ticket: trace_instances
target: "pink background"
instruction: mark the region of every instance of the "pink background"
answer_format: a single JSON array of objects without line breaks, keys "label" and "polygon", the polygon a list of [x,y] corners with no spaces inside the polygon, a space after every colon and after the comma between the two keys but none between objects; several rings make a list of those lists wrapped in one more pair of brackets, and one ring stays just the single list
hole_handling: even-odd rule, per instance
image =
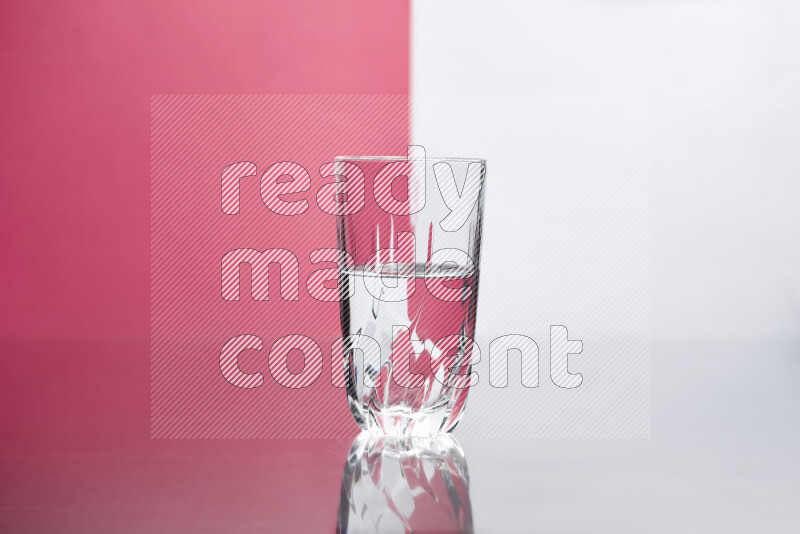
[{"label": "pink background", "polygon": [[[30,531],[53,522],[62,531],[79,531],[89,525],[100,531],[141,531],[142,511],[196,506],[199,520],[219,507],[234,511],[254,499],[267,503],[284,495],[276,481],[291,478],[290,484],[317,483],[327,488],[335,501],[347,439],[339,454],[326,456],[313,470],[292,460],[300,448],[316,447],[265,441],[251,443],[150,441],[149,275],[150,271],[150,101],[153,94],[404,94],[409,92],[409,7],[406,1],[237,2],[175,1],[78,2],[58,3],[7,1],[0,6],[2,91],[1,152],[2,175],[2,299],[0,305],[3,354],[0,366],[0,448],[3,455],[0,497],[5,506],[21,511],[43,505],[56,512],[44,518],[24,514]],[[330,513],[297,518],[309,530],[329,529],[333,521]],[[63,508],[77,502],[113,506],[105,512]],[[226,492],[226,481],[243,479],[257,486],[256,494],[243,485]],[[4,514],[0,526],[19,527],[22,515]],[[216,478],[212,488],[187,475],[205,473]],[[111,450],[127,453],[123,462],[104,459]],[[155,530],[171,531],[169,520]]]},{"label": "pink background", "polygon": [[[325,277],[336,282],[336,262],[311,262],[311,251],[336,248],[336,217],[319,209],[317,194],[335,178],[321,176],[320,167],[341,154],[403,154],[408,141],[408,98],[404,95],[310,95],[190,96],[154,96],[152,105],[151,188],[151,396],[152,402],[151,435],[155,438],[352,438],[356,426],[349,412],[344,388],[331,385],[334,353],[341,374],[341,352],[332,350],[333,341],[342,336],[339,320],[339,302],[323,302],[312,297],[308,279],[312,272],[335,269]],[[246,334],[262,341],[260,349],[232,353],[241,372],[263,376],[258,387],[240,388],[226,381],[220,368],[230,368],[220,355],[229,340]],[[224,256],[244,250],[257,251],[278,250],[298,266],[299,276],[292,276],[289,262],[268,267],[268,278],[257,265],[239,265],[228,275],[220,275]],[[294,190],[308,187],[307,191],[281,195],[284,201],[292,200],[293,215],[276,213],[268,187],[278,176],[269,177],[268,169],[284,169],[286,161],[296,163]],[[239,213],[223,213],[221,170],[244,160],[257,166],[256,174],[238,179]],[[289,351],[285,367],[279,362],[286,353],[272,346],[288,335],[307,337],[304,358],[299,350]],[[302,378],[314,381],[301,388],[289,388],[282,384]],[[238,289],[238,298],[223,299],[222,286]],[[261,292],[268,287],[268,300]]]}]

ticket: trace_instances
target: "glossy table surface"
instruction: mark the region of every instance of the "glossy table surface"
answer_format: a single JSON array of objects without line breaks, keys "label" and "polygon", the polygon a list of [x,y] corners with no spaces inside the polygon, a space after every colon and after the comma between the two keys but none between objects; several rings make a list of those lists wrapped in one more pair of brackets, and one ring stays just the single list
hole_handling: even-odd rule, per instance
[{"label": "glossy table surface", "polygon": [[[800,364],[797,348],[787,344],[703,344],[655,343],[652,364],[652,437],[647,440],[459,440],[468,469],[469,513],[476,532],[795,532],[800,516],[800,395],[796,387]],[[90,391],[83,420],[64,415],[65,422],[91,434],[83,437],[62,427],[4,439],[0,467],[0,532],[335,532],[343,497],[342,481],[351,441],[149,440],[145,417],[115,434],[101,429],[119,406],[92,406]],[[369,514],[390,513],[379,504]],[[438,523],[431,530],[458,530]],[[139,354],[143,347],[134,343],[130,352]],[[414,524],[421,532],[427,528],[424,522]],[[137,404],[130,413],[141,413]]]}]

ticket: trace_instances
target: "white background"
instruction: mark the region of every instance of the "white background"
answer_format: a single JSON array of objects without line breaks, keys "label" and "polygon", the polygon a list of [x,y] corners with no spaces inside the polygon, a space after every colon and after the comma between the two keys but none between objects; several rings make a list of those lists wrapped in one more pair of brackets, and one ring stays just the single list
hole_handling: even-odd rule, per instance
[{"label": "white background", "polygon": [[[414,3],[412,73],[414,95],[430,94],[644,96],[650,101],[652,254],[652,332],[655,337],[691,337],[759,340],[766,337],[797,340],[800,335],[800,155],[800,6],[797,2],[567,2],[453,1],[434,0]],[[495,175],[489,160],[489,187],[520,190],[519,205],[502,206],[507,210],[524,209],[537,187],[536,176]],[[468,121],[470,112],[465,110],[446,117],[454,132],[480,127]],[[519,131],[507,130],[507,138],[496,139],[496,145],[520,146]],[[496,258],[484,256],[484,270],[493,269]],[[494,238],[502,237],[488,217],[486,223]],[[426,131],[415,130],[415,139],[425,144]],[[488,124],[493,132],[505,131],[496,124]],[[518,242],[516,236],[509,232],[510,244]]]},{"label": "white background", "polygon": [[[413,91],[415,95],[484,95],[487,101],[507,96],[644,97],[649,106],[649,224],[652,438],[634,442],[495,440],[462,439],[471,472],[471,493],[477,530],[491,532],[795,532],[799,520],[796,503],[800,500],[800,392],[800,166],[800,2],[682,2],[678,1],[562,2],[457,1],[425,0],[413,4]],[[494,328],[486,294],[505,270],[503,256],[488,250],[512,250],[531,233],[504,231],[498,206],[491,206],[499,181],[522,192],[503,197],[502,212],[522,212],[537,192],[537,177],[497,174],[490,154],[453,154],[489,158],[486,236],[495,240],[483,256],[478,331]],[[530,317],[524,291],[506,298],[504,317]],[[496,146],[519,146],[518,133],[490,123]],[[468,109],[446,116],[454,132],[466,139]],[[422,143],[437,130],[415,115],[414,141]],[[429,153],[450,149],[429,145]]]}]

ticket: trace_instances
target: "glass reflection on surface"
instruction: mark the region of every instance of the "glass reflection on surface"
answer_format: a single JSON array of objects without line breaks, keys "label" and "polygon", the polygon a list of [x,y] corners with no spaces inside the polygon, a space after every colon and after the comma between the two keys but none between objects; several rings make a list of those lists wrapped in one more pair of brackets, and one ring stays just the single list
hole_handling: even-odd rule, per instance
[{"label": "glass reflection on surface", "polygon": [[452,435],[446,434],[430,438],[388,438],[364,432],[357,437],[349,452],[344,469],[336,532],[344,533],[381,532],[473,532],[467,464],[461,447]]}]

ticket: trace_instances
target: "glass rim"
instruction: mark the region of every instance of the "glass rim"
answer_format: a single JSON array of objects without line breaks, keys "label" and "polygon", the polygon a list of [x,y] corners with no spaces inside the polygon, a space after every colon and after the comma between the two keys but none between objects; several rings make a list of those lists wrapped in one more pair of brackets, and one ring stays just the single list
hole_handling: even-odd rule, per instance
[{"label": "glass rim", "polygon": [[[422,159],[410,159],[404,156],[337,156],[333,159],[336,161],[359,160],[360,161],[382,161],[393,162],[398,161],[402,162],[411,161],[419,161]],[[424,161],[445,162],[451,161],[456,162],[479,163],[486,164],[487,160],[483,158],[449,157],[442,157],[426,156]]]}]

